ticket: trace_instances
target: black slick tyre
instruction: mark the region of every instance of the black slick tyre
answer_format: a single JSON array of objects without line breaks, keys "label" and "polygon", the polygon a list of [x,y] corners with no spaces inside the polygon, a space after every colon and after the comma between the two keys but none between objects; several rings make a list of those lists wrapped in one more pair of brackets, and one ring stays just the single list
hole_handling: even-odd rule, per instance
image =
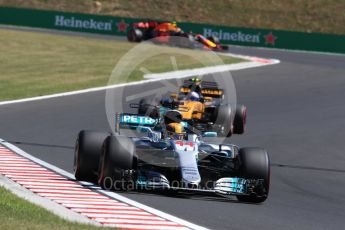
[{"label": "black slick tyre", "polygon": [[259,203],[263,202],[267,199],[269,191],[270,183],[270,164],[268,154],[266,150],[259,148],[241,148],[238,155],[240,164],[239,176],[246,179],[262,179],[263,181],[262,186],[257,190],[255,194],[247,195],[238,195],[237,199],[242,202],[255,203]]},{"label": "black slick tyre", "polygon": [[132,140],[126,137],[122,136],[108,136],[103,143],[103,147],[99,165],[98,182],[101,187],[108,190],[112,189],[119,190],[126,189],[123,186],[125,170],[130,170],[134,168],[133,162],[136,162],[134,158],[135,146]]},{"label": "black slick tyre", "polygon": [[128,41],[133,42],[141,42],[143,38],[143,32],[141,30],[134,28],[127,30],[127,37]]},{"label": "black slick tyre", "polygon": [[217,112],[217,117],[215,123],[219,128],[220,126],[220,130],[218,130],[218,133],[222,136],[230,137],[233,133],[232,116],[232,109],[230,105],[220,105]]},{"label": "black slick tyre", "polygon": [[107,136],[111,134],[106,132],[88,131],[83,130],[79,132],[78,137],[76,141],[75,147],[74,162],[74,168],[73,166],[75,178],[80,181],[97,182],[97,175],[99,163],[99,158],[101,153],[102,145]]},{"label": "black slick tyre", "polygon": [[243,134],[245,130],[246,122],[247,109],[246,108],[244,105],[237,105],[236,107],[234,119],[233,126],[233,133],[236,134]]}]

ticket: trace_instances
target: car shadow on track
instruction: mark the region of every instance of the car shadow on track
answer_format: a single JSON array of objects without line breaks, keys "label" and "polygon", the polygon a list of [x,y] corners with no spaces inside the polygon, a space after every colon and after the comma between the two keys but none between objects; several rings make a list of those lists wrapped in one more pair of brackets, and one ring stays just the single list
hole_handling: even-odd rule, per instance
[{"label": "car shadow on track", "polygon": [[39,147],[50,148],[54,148],[69,149],[73,150],[74,148],[74,146],[57,145],[51,144],[35,143],[31,142],[19,141],[6,141],[8,142],[15,145],[23,145]]}]

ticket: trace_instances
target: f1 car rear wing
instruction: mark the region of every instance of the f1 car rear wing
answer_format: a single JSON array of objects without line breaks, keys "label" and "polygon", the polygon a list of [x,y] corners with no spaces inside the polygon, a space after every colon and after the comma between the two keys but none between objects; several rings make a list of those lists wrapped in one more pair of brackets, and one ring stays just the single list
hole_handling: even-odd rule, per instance
[{"label": "f1 car rear wing", "polygon": [[[221,89],[214,89],[202,88],[201,90],[201,94],[205,97],[222,97],[224,95],[224,91]],[[187,94],[190,92],[191,92],[191,88],[189,88],[181,87],[180,89],[180,93],[182,93],[186,95]]]},{"label": "f1 car rear wing", "polygon": [[[218,87],[218,84],[215,82],[205,81],[201,81],[200,87],[201,92],[204,97],[211,97],[213,98],[218,97],[222,97],[224,94],[224,90]],[[189,80],[185,80],[183,84],[180,89],[180,93],[187,95],[192,89],[193,88],[195,83],[193,81]]]},{"label": "f1 car rear wing", "polygon": [[[219,89],[217,82],[205,81],[201,81],[201,86],[202,88],[213,89]],[[195,83],[192,80],[188,79],[189,80],[184,80],[182,87],[186,87],[189,88]]]},{"label": "f1 car rear wing", "polygon": [[156,126],[157,125],[159,121],[158,119],[154,119],[148,116],[142,116],[137,114],[123,113],[116,113],[115,118],[115,132],[119,134],[120,129],[136,129],[139,127],[148,127],[152,128]]},{"label": "f1 car rear wing", "polygon": [[162,22],[154,21],[147,21],[145,22],[136,22],[131,24],[131,27],[134,28],[139,28],[143,29],[154,28],[159,24],[157,23],[161,23]]},{"label": "f1 car rear wing", "polygon": [[189,80],[185,80],[183,84],[180,88],[179,93],[182,94],[186,95],[187,94],[193,90],[193,87],[197,88],[198,87],[203,97],[210,97],[215,98],[222,97],[224,94],[224,90],[219,88],[216,82],[211,82],[203,81],[202,80],[201,85],[197,86],[194,85],[195,83]]}]

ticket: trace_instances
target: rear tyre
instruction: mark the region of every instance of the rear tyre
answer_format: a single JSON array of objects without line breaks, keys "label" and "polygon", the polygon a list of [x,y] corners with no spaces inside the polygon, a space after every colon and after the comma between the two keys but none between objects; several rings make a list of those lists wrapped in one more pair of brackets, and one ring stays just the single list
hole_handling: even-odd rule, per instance
[{"label": "rear tyre", "polygon": [[74,168],[73,166],[75,178],[80,181],[97,182],[97,175],[99,163],[99,159],[101,152],[103,142],[110,133],[103,132],[89,131],[83,131],[85,130],[79,132],[78,137],[76,141],[75,147],[74,162]]},{"label": "rear tyre", "polygon": [[267,199],[269,191],[270,183],[270,167],[269,158],[266,150],[259,148],[241,148],[238,155],[240,164],[239,176],[246,179],[263,179],[263,186],[257,189],[256,193],[251,195],[237,195],[237,199],[242,202],[255,203],[259,203],[263,202]]},{"label": "rear tyre", "polygon": [[220,127],[218,131],[218,133],[222,136],[230,137],[233,133],[232,116],[232,110],[230,105],[220,105],[218,109],[217,116],[215,122],[218,127]]},{"label": "rear tyre", "polygon": [[108,190],[113,189],[118,190],[125,189],[125,177],[124,179],[125,170],[130,170],[134,168],[133,162],[137,162],[134,158],[135,146],[132,140],[126,137],[122,136],[108,136],[105,140],[103,144],[103,148],[99,164],[98,182],[101,187]]},{"label": "rear tyre", "polygon": [[245,130],[246,122],[246,110],[247,110],[245,106],[243,105],[237,105],[236,107],[234,119],[233,126],[233,133],[236,134],[243,134]]},{"label": "rear tyre", "polygon": [[143,38],[143,34],[141,30],[134,28],[127,30],[127,37],[128,41],[133,42],[141,42]]}]

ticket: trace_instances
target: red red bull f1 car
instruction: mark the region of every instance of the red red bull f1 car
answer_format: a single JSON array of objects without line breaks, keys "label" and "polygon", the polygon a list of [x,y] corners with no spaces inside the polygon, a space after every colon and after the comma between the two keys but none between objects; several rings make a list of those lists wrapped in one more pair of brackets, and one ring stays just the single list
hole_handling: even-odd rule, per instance
[{"label": "red red bull f1 car", "polygon": [[133,23],[127,32],[127,37],[128,41],[133,42],[139,42],[147,40],[151,40],[155,43],[159,43],[187,48],[199,48],[208,50],[219,51],[227,50],[228,46],[221,45],[218,38],[214,36],[208,37],[207,38],[200,34],[195,34],[191,32],[187,33],[185,32],[173,22],[164,22],[151,21],[147,22],[141,22]]}]

